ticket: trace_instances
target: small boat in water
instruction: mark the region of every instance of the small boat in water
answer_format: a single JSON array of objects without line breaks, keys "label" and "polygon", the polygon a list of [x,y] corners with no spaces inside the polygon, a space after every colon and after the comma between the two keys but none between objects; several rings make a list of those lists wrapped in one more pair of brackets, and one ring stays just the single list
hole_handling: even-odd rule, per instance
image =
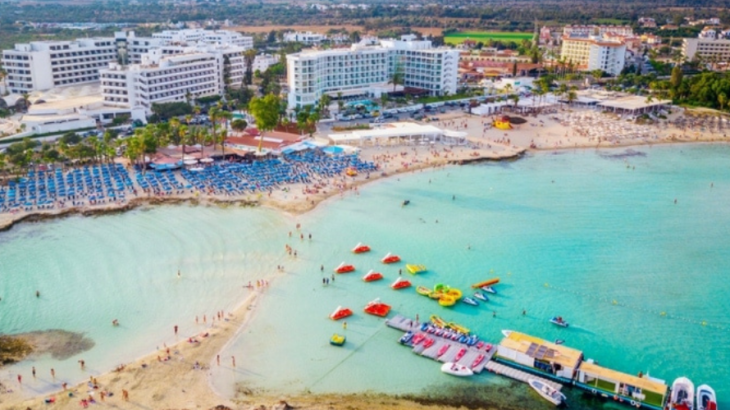
[{"label": "small boat in water", "polygon": [[438,300],[439,305],[445,307],[449,307],[453,306],[456,302],[456,299],[451,296],[446,295],[442,295]]},{"label": "small boat in water", "polygon": [[411,341],[414,335],[415,334],[411,331],[409,331],[401,337],[399,341],[400,341],[401,344],[406,344]]},{"label": "small boat in water", "polygon": [[404,200],[402,204],[402,206],[405,206],[410,204],[410,200]]},{"label": "small boat in water", "polygon": [[386,256],[381,259],[381,262],[385,264],[389,264],[398,262],[401,260],[399,256],[397,255],[393,255],[390,253],[389,252]]},{"label": "small boat in water", "polygon": [[542,381],[535,378],[528,378],[528,382],[529,386],[533,388],[542,397],[557,406],[561,405],[565,401],[565,396],[560,392],[552,387],[546,384]]},{"label": "small boat in water", "polygon": [[445,344],[438,350],[437,355],[437,357],[439,357],[446,353],[446,352],[450,347],[452,345],[446,344]]},{"label": "small boat in water", "polygon": [[481,287],[482,290],[488,293],[495,294],[497,294],[497,291],[491,286],[485,286]]},{"label": "small boat in water", "polygon": [[504,337],[509,337],[513,331],[509,330],[502,330],[501,333],[502,333]]},{"label": "small boat in water", "polygon": [[500,279],[498,278],[494,278],[488,280],[476,283],[471,285],[472,288],[475,289],[486,287],[488,287],[496,284],[499,283]]},{"label": "small boat in water", "polygon": [[343,308],[339,305],[335,310],[329,317],[333,320],[337,320],[351,316],[354,313],[348,308]]},{"label": "small boat in water", "polygon": [[715,391],[708,385],[704,384],[697,387],[696,400],[696,406],[697,410],[717,410],[717,404]]},{"label": "small boat in water", "polygon": [[671,408],[693,410],[694,404],[694,385],[687,377],[679,377],[673,382],[670,397]]},{"label": "small boat in water", "polygon": [[343,335],[335,334],[330,338],[330,344],[336,346],[343,346],[347,338]]},{"label": "small boat in water", "polygon": [[407,280],[405,280],[400,277],[399,277],[391,284],[391,288],[398,290],[406,288],[411,286],[411,282]]},{"label": "small boat in water", "polygon": [[558,326],[565,327],[569,327],[569,323],[564,320],[561,316],[556,316],[558,317],[554,317],[549,320],[552,323]]},{"label": "small boat in water", "polygon": [[562,339],[558,339],[553,342],[557,345],[560,345],[564,343],[564,340]]},{"label": "small boat in water", "polygon": [[361,244],[363,243],[358,243],[352,250],[352,252],[357,254],[362,253],[368,252],[371,250],[369,246],[365,245]]},{"label": "small boat in water", "polygon": [[466,366],[451,362],[445,362],[441,367],[441,371],[454,376],[463,377],[473,376],[473,371]]},{"label": "small boat in water", "polygon": [[410,273],[416,275],[414,274],[422,273],[427,271],[427,268],[423,265],[410,264],[406,264],[406,270]]},{"label": "small boat in water", "polygon": [[423,344],[424,348],[428,348],[432,346],[435,342],[436,341],[432,338],[426,338]]},{"label": "small boat in water", "polygon": [[420,286],[416,287],[416,292],[421,295],[426,296],[430,296],[432,292],[430,289],[424,286]]},{"label": "small boat in water", "polygon": [[378,298],[368,303],[364,309],[366,313],[377,316],[384,317],[388,314],[391,308],[389,305],[380,302]]},{"label": "small boat in water", "polygon": [[454,356],[454,361],[457,362],[466,354],[467,350],[466,348],[461,348],[457,353],[455,357]]},{"label": "small boat in water", "polygon": [[462,302],[473,306],[478,306],[479,304],[476,300],[469,297],[464,297],[462,300]]},{"label": "small boat in water", "polygon": [[478,291],[474,293],[474,297],[483,301],[484,302],[488,302],[489,300],[488,296]]},{"label": "small boat in water", "polygon": [[353,272],[355,269],[354,265],[349,265],[344,262],[342,262],[339,266],[334,269],[334,272],[339,274]]},{"label": "small boat in water", "polygon": [[370,282],[383,279],[383,275],[381,273],[370,270],[367,274],[363,276],[363,281],[368,282]]}]

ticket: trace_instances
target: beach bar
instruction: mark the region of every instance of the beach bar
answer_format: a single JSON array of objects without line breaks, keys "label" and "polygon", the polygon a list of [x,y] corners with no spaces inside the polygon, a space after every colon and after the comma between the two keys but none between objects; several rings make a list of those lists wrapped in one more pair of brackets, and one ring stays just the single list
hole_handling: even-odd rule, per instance
[{"label": "beach bar", "polygon": [[495,360],[511,366],[520,368],[535,373],[548,376],[559,381],[568,382],[575,377],[578,368],[583,358],[583,353],[578,350],[548,342],[539,338],[518,332],[512,331],[498,345]]},{"label": "beach bar", "polygon": [[581,387],[596,394],[638,407],[644,407],[654,409],[662,409],[666,399],[668,388],[664,381],[652,378],[645,375],[638,377],[602,367],[589,360],[581,364],[577,374],[576,386]]}]

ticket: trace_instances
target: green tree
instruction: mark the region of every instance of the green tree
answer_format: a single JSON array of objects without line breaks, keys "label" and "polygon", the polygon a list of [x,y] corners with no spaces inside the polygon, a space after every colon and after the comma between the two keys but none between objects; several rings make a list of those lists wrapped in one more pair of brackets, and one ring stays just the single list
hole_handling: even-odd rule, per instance
[{"label": "green tree", "polygon": [[720,110],[724,110],[724,108],[727,102],[727,96],[724,92],[720,92],[717,96],[717,100],[719,105]]},{"label": "green tree", "polygon": [[278,123],[279,117],[280,101],[279,97],[273,94],[269,94],[263,97],[254,97],[249,104],[249,111],[256,121],[256,125],[260,132],[260,140],[258,148],[258,152],[261,152],[264,133],[274,129]]},{"label": "green tree", "polygon": [[679,65],[675,65],[672,69],[670,79],[671,90],[675,95],[678,92],[683,79],[683,74],[681,69]]},{"label": "green tree", "polygon": [[239,133],[245,131],[248,125],[247,121],[243,119],[236,119],[231,122],[231,128]]}]

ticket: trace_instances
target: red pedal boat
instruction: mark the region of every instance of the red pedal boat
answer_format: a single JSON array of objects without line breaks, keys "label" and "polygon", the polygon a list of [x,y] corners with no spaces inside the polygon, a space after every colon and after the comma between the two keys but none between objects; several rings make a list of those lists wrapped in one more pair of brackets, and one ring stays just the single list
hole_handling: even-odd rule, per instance
[{"label": "red pedal boat", "polygon": [[367,304],[364,310],[366,313],[377,316],[384,317],[390,312],[391,306],[380,302],[379,299],[375,299]]},{"label": "red pedal boat", "polygon": [[446,353],[446,352],[450,347],[450,345],[448,344],[444,344],[439,350],[437,353],[437,357],[439,357]]},{"label": "red pedal boat", "polygon": [[411,282],[407,280],[405,280],[399,277],[396,281],[391,284],[391,288],[398,290],[406,288],[411,286]]},{"label": "red pedal boat", "polygon": [[354,313],[348,308],[343,308],[339,305],[334,312],[329,317],[333,320],[337,320],[345,318],[350,316]]},{"label": "red pedal boat", "polygon": [[466,348],[461,348],[457,353],[454,359],[454,362],[458,362],[465,354],[467,350]]},{"label": "red pedal boat", "polygon": [[386,256],[381,259],[381,262],[385,264],[389,264],[398,262],[401,260],[399,256],[388,253]]},{"label": "red pedal boat", "polygon": [[477,356],[473,362],[472,361],[471,368],[473,369],[479,365],[484,359],[485,357],[485,355],[481,354]]},{"label": "red pedal boat", "polygon": [[339,274],[344,273],[353,272],[355,269],[354,265],[348,265],[343,262],[338,266],[338,267],[334,269],[334,272]]},{"label": "red pedal boat", "polygon": [[359,253],[363,253],[368,252],[371,250],[369,246],[365,245],[361,244],[363,243],[358,243],[352,250],[352,252],[357,254]]},{"label": "red pedal boat", "polygon": [[383,279],[383,275],[381,273],[370,270],[367,274],[363,276],[363,280],[366,282],[370,282]]},{"label": "red pedal boat", "polygon": [[423,344],[424,348],[428,348],[432,346],[435,342],[435,340],[431,338],[426,338],[426,339]]}]

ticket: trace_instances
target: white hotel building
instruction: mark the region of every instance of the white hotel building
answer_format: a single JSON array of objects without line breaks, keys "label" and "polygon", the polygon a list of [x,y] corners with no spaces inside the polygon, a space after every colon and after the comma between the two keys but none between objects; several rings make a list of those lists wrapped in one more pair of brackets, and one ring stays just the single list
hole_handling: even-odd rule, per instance
[{"label": "white hotel building", "polygon": [[287,56],[289,94],[288,99],[289,108],[314,104],[325,94],[336,96],[339,92],[344,96],[367,95],[378,96],[378,89],[386,86],[393,73],[399,71],[403,73],[403,86],[427,90],[430,95],[442,95],[446,93],[455,93],[457,87],[459,52],[453,49],[433,48],[430,41],[416,41],[382,40],[378,46],[368,46],[357,44],[348,49],[309,50]]},{"label": "white hotel building", "polygon": [[116,63],[110,63],[108,68],[100,70],[102,95],[105,105],[123,108],[134,108],[143,107],[149,115],[153,103],[184,101],[189,93],[192,98],[220,94],[222,90],[219,65],[216,55],[204,52],[193,52],[167,56],[163,56],[160,50],[156,49],[144,55],[141,64],[123,66]]},{"label": "white hotel building", "polygon": [[563,37],[562,42],[561,57],[564,61],[573,63],[577,65],[578,69],[589,71],[599,69],[613,76],[620,74],[625,65],[626,48],[626,43],[616,40],[610,40],[597,37]]},{"label": "white hotel building", "polygon": [[[236,32],[221,30],[216,31],[204,30],[176,30],[156,33],[151,37],[136,37],[133,32],[116,32],[114,38],[99,38],[79,39],[72,41],[45,41],[16,44],[14,49],[2,51],[2,65],[7,71],[7,88],[10,93],[29,93],[36,90],[42,91],[57,87],[74,85],[99,81],[99,69],[107,67],[110,62],[117,62],[121,64],[142,64],[142,55],[156,49],[166,46],[194,44],[205,50],[212,46],[219,47],[228,47],[231,51],[231,56],[235,52],[241,52],[253,47],[253,39]],[[241,84],[239,79],[231,83]],[[182,52],[182,48],[175,52]]]},{"label": "white hotel building", "polygon": [[7,87],[9,92],[19,94],[28,93],[34,90],[45,90],[55,87],[72,85],[99,81],[99,69],[107,66],[109,62],[117,61],[117,50],[114,40],[110,38],[92,38],[70,41],[54,41],[32,42],[25,44],[16,44],[13,50],[2,50],[2,64],[7,72]]}]

